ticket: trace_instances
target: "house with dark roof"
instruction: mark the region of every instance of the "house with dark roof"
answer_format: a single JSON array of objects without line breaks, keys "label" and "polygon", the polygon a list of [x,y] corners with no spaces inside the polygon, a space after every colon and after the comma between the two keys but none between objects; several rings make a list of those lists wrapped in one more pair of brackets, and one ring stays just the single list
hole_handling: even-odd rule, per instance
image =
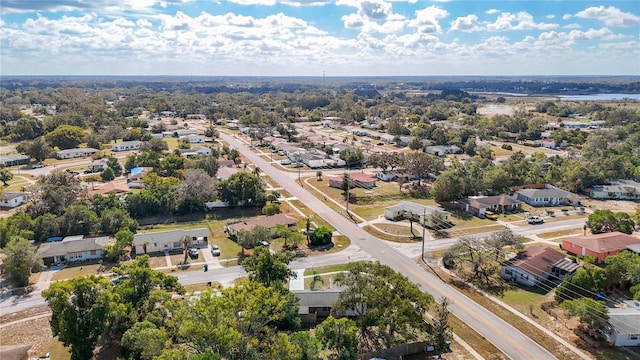
[{"label": "house with dark roof", "polygon": [[187,236],[192,237],[192,244],[195,246],[199,246],[208,242],[209,232],[208,228],[198,228],[194,229],[180,229],[156,232],[138,233],[134,235],[133,244],[137,254],[142,254],[166,251],[180,251],[184,250],[181,239]]},{"label": "house with dark roof", "polygon": [[297,224],[298,220],[285,214],[277,214],[270,216],[264,216],[256,217],[225,225],[224,231],[231,236],[235,236],[239,232],[244,230],[247,231],[252,231],[255,226],[262,226],[268,229],[273,229],[279,224],[290,226]]},{"label": "house with dark roof", "polygon": [[20,154],[14,154],[10,155],[0,156],[0,166],[8,167],[11,166],[27,164],[29,161],[29,156]]},{"label": "house with dark roof", "polygon": [[590,198],[606,200],[608,199],[623,200],[640,200],[640,183],[631,180],[621,179],[612,181],[607,185],[598,185],[591,188],[590,193]]},{"label": "house with dark roof", "polygon": [[566,237],[562,239],[562,249],[574,255],[587,256],[593,257],[597,263],[602,263],[608,256],[617,254],[625,250],[630,246],[640,244],[640,238],[620,232],[612,232],[607,233]]},{"label": "house with dark roof", "polygon": [[565,275],[574,273],[579,266],[577,263],[568,259],[560,252],[548,247],[533,246],[526,249],[516,257],[508,261],[502,266],[500,274],[504,279],[529,286],[535,286],[539,283],[549,280],[559,284]]},{"label": "house with dark roof", "polygon": [[404,219],[409,214],[418,219],[418,223],[431,227],[442,227],[447,224],[450,213],[447,212],[438,207],[420,204],[408,201],[401,201],[395,205],[391,206],[385,208],[385,218],[389,220],[396,221]]},{"label": "house with dark roof", "polygon": [[44,243],[39,246],[36,255],[43,259],[45,265],[57,264],[65,262],[78,262],[99,259],[103,257],[103,247],[109,243],[109,236],[102,237],[86,238],[82,235],[66,236],[62,241]]},{"label": "house with dark roof", "polygon": [[609,319],[608,321],[609,325],[605,330],[605,336],[616,346],[640,346],[640,301],[636,300],[626,300],[620,305],[615,307],[609,308],[608,313]]},{"label": "house with dark roof", "polygon": [[484,196],[470,197],[461,201],[464,211],[478,217],[483,218],[487,210],[494,212],[505,213],[518,212],[521,208],[522,202],[516,199],[514,199],[504,194],[493,196]]},{"label": "house with dark roof", "polygon": [[29,201],[29,193],[25,192],[5,192],[0,195],[0,208],[14,208],[19,206]]},{"label": "house with dark roof", "polygon": [[540,189],[530,188],[518,190],[515,195],[517,199],[535,207],[546,206],[561,206],[575,203],[579,199],[578,195],[572,193],[558,188],[554,186],[547,184],[544,188]]}]

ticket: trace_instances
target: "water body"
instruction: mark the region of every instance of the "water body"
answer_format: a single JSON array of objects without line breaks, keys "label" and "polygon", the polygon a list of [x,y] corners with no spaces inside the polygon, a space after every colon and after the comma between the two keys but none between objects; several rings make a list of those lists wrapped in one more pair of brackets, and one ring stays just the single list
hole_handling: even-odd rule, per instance
[{"label": "water body", "polygon": [[578,101],[594,101],[598,100],[602,101],[611,100],[620,100],[627,99],[640,100],[640,94],[625,94],[612,93],[608,94],[603,94],[581,95],[574,95],[558,96],[561,100]]}]

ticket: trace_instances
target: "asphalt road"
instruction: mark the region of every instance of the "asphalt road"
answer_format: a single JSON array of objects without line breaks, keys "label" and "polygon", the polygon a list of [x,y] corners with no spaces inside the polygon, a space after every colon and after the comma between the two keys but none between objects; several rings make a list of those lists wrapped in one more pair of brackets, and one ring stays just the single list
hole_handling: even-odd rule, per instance
[{"label": "asphalt road", "polygon": [[373,258],[401,273],[437,299],[445,296],[451,300],[450,311],[501,350],[504,354],[513,359],[534,359],[538,360],[555,359],[553,355],[515,328],[492,313],[468,298],[454,288],[443,282],[433,275],[427,272],[417,264],[391,247],[384,241],[371,235],[341,215],[335,212],[288,176],[282,176],[280,171],[273,167],[232,135],[221,134],[222,138],[229,143],[232,148],[236,148],[253,163],[293,195],[312,209],[341,233],[347,236],[351,239],[354,249],[359,247],[362,252],[370,254]]}]

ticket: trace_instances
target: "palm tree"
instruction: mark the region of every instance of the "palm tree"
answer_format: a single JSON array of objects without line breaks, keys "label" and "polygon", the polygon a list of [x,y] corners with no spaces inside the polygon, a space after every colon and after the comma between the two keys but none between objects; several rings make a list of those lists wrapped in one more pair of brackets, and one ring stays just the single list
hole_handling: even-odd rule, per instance
[{"label": "palm tree", "polygon": [[315,274],[310,284],[310,290],[315,290],[318,283],[323,284],[324,284],[324,280],[322,279],[321,275],[317,274]]},{"label": "palm tree", "polygon": [[307,242],[307,246],[309,246],[310,242],[310,232],[311,222],[311,218],[310,216],[306,216],[305,218],[306,232]]},{"label": "palm tree", "polygon": [[323,171],[319,170],[316,172],[317,180],[318,181],[322,181],[322,172]]},{"label": "palm tree", "polygon": [[260,168],[256,166],[253,170],[253,174],[257,177],[260,177],[261,171],[261,169]]},{"label": "palm tree", "polygon": [[292,232],[287,225],[283,224],[277,224],[275,227],[275,232],[277,236],[282,237],[283,237],[284,241],[284,248],[287,248],[287,240],[291,234]]}]

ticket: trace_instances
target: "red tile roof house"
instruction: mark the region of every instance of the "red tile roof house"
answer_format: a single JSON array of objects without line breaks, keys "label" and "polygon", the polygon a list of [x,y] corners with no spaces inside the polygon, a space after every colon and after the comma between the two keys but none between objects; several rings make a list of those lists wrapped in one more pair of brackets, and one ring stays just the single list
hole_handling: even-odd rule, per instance
[{"label": "red tile roof house", "polygon": [[501,213],[516,212],[521,208],[522,202],[512,198],[504,194],[495,196],[477,197],[472,197],[462,200],[463,208],[465,211],[475,216],[483,218],[487,210]]},{"label": "red tile roof house", "polygon": [[224,229],[226,233],[230,236],[235,236],[239,232],[243,230],[250,231],[256,226],[262,226],[268,229],[276,228],[274,227],[279,224],[284,224],[288,226],[295,225],[299,220],[296,219],[285,214],[278,214],[270,216],[265,216],[253,218],[238,222],[225,225]]},{"label": "red tile roof house", "polygon": [[[357,173],[349,173],[351,180],[351,186],[356,187],[370,189],[376,187],[376,177],[370,174],[362,173]],[[341,188],[343,180],[343,176],[337,176],[329,178],[329,186],[336,188]]]},{"label": "red tile roof house", "polygon": [[582,236],[578,236],[566,237],[562,239],[562,249],[574,255],[589,256],[593,257],[597,263],[602,263],[610,255],[615,255],[627,249],[628,246],[640,244],[640,239],[636,237],[619,232],[606,233]]},{"label": "red tile roof house", "polygon": [[578,264],[566,258],[565,255],[549,247],[533,246],[528,248],[516,257],[503,264],[500,274],[502,278],[529,286],[535,286],[539,283],[550,280],[559,284],[566,274],[571,274],[578,268]]}]

